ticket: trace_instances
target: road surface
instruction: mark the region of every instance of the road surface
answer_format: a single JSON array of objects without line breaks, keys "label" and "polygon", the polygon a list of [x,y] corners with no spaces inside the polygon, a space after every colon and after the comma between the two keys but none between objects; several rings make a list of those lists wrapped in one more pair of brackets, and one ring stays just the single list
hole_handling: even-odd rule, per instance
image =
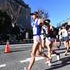
[{"label": "road surface", "polygon": [[[28,65],[30,59],[30,55],[31,49],[32,44],[24,44],[26,45],[21,44],[17,44],[15,45],[11,45],[11,52],[6,54],[4,52],[4,46],[6,45],[1,45],[0,48],[1,52],[0,50],[0,70],[26,70],[26,68]],[[36,57],[36,61],[33,67],[32,66],[32,70],[70,70],[70,53],[66,56],[64,56],[64,51],[66,50],[62,47],[61,46],[60,50],[55,50],[60,53],[60,59],[58,62],[57,59],[56,55],[53,55],[52,58],[52,66],[50,67],[46,64],[45,63],[45,59],[42,57]]]}]

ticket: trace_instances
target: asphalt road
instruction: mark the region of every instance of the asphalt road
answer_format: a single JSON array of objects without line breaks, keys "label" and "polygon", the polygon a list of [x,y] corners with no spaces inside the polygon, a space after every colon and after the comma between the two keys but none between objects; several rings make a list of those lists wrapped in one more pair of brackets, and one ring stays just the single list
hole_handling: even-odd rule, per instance
[{"label": "asphalt road", "polygon": [[[32,44],[24,44],[26,45],[20,44],[19,45],[17,44],[15,45],[11,45],[11,52],[6,54],[7,53],[2,52],[4,51],[4,46],[6,45],[1,45],[0,48],[1,52],[0,50],[0,70],[26,70],[26,68],[28,65],[30,58],[30,53]],[[58,62],[55,54],[54,56],[53,54],[52,59],[52,66],[50,67],[46,64],[45,63],[45,59],[42,57],[36,57],[36,61],[33,67],[32,66],[32,70],[70,70],[70,53],[66,56],[64,56],[64,52],[65,50],[62,46],[59,50],[55,50],[60,53],[60,59]]]}]

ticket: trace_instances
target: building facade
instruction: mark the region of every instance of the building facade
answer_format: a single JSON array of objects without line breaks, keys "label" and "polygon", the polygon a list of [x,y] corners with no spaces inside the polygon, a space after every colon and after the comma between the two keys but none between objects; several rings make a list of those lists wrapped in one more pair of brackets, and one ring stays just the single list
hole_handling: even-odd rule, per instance
[{"label": "building facade", "polygon": [[[23,1],[22,0],[0,0],[0,10],[2,13],[6,13],[6,15],[4,15],[5,16],[7,15],[9,18],[6,18],[6,17],[1,17],[2,15],[0,15],[0,19],[2,19],[4,21],[4,20],[9,20],[7,21],[8,24],[5,23],[5,22],[3,22],[1,27],[4,26],[4,28],[1,29],[0,27],[0,31],[1,31],[0,34],[2,34],[1,32],[3,32],[4,33],[3,35],[5,34],[5,35],[9,35],[10,33],[15,34],[16,31],[16,35],[20,36],[19,35],[22,35],[23,34],[23,36],[21,38],[23,37],[23,38],[25,38],[25,33],[22,33],[28,31],[30,32],[31,29],[31,24],[30,23],[31,23],[31,17],[30,16],[31,9],[28,4],[28,5]],[[6,31],[9,31],[7,33],[2,31],[1,30],[5,29],[5,27],[6,27]],[[8,21],[10,21],[9,23]],[[18,28],[20,29],[18,30]],[[22,34],[20,34],[21,32]],[[8,25],[8,24],[10,24]],[[19,33],[19,35],[18,34]],[[1,23],[1,22],[0,22]],[[1,25],[1,24],[0,24]],[[6,25],[6,26],[5,26]],[[17,28],[16,27],[17,27]],[[5,37],[6,37],[6,36]]]},{"label": "building facade", "polygon": [[[19,24],[22,28],[24,28],[28,27],[29,26],[30,28],[31,24],[30,26],[31,20],[30,16],[31,8],[21,0],[0,0],[0,10],[5,11],[6,11],[9,16],[10,16],[12,20],[11,24],[12,23],[16,24],[15,23]],[[27,25],[28,25],[28,26],[27,26]]]}]

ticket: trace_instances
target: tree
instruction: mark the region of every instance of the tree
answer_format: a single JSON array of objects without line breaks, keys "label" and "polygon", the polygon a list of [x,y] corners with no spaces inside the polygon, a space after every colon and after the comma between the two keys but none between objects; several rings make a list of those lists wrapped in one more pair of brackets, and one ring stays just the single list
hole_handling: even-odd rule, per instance
[{"label": "tree", "polygon": [[37,17],[42,18],[46,20],[48,17],[49,19],[49,16],[48,11],[46,11],[42,9],[38,9],[38,14],[39,16]]},{"label": "tree", "polygon": [[10,30],[11,19],[5,11],[4,13],[1,9],[0,11],[0,33],[8,33]]}]

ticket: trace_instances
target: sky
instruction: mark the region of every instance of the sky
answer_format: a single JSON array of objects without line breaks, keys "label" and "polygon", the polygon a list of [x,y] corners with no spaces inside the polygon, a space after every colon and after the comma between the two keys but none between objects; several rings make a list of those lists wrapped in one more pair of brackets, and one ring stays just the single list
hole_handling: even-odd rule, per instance
[{"label": "sky", "polygon": [[29,4],[30,8],[31,6],[31,12],[33,12],[37,10],[38,9],[45,9],[43,10],[48,11],[50,20],[51,20],[51,24],[56,27],[58,23],[63,22],[61,21],[65,20],[70,17],[70,0],[22,0],[26,3]]}]

